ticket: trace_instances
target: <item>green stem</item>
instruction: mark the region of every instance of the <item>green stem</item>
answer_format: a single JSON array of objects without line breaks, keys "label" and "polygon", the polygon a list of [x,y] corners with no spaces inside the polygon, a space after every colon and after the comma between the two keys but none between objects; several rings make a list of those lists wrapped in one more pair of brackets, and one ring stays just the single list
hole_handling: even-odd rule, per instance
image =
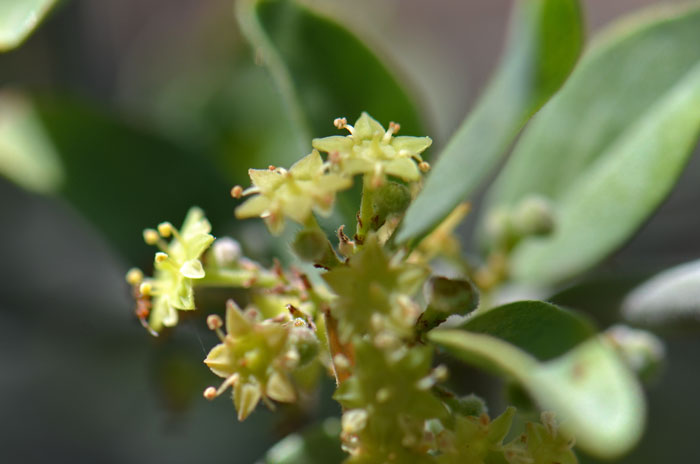
[{"label": "green stem", "polygon": [[357,225],[356,234],[358,245],[361,245],[370,229],[373,212],[373,199],[376,191],[371,184],[372,180],[372,176],[366,173],[363,177],[363,186],[361,203],[359,216]]},{"label": "green stem", "polygon": [[194,282],[197,287],[244,287],[249,286],[251,282],[254,282],[256,287],[273,288],[279,283],[279,278],[273,273],[262,270],[234,269],[217,269],[213,270],[207,270],[205,277]]}]

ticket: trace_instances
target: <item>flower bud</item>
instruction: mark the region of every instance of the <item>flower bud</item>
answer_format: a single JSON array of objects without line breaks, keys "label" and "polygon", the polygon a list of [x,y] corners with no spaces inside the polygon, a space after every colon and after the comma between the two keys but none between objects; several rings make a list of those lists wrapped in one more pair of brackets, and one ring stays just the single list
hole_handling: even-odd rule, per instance
[{"label": "flower bud", "polygon": [[478,417],[485,413],[489,413],[485,401],[481,398],[474,394],[470,394],[462,397],[454,397],[446,399],[445,402],[455,414],[466,416],[473,416]]},{"label": "flower bud", "polygon": [[445,277],[433,277],[428,282],[425,289],[425,297],[428,302],[428,306],[425,311],[420,317],[418,323],[420,332],[424,332],[433,328],[445,321],[452,314],[465,315],[474,310],[478,305],[479,298],[478,293],[474,285],[469,280],[455,279],[449,279]]},{"label": "flower bud", "polygon": [[389,216],[402,214],[410,204],[411,200],[411,195],[407,186],[394,182],[385,182],[375,193],[373,199],[373,215],[376,219],[372,224],[375,229],[381,226]]},{"label": "flower bud", "polygon": [[242,256],[240,244],[235,240],[229,237],[224,237],[216,240],[213,244],[211,250],[212,254],[217,265],[221,267],[229,266],[237,261]]},{"label": "flower bud", "polygon": [[550,202],[547,198],[537,195],[533,195],[527,197],[520,202],[512,213],[512,225],[520,236],[541,236],[550,234],[554,229],[555,225],[554,214],[552,206]]},{"label": "flower bud", "polygon": [[304,229],[298,233],[292,245],[292,249],[298,257],[304,261],[329,269],[334,267],[339,263],[338,259],[327,238],[321,230],[315,229]]},{"label": "flower bud", "polygon": [[319,342],[314,331],[307,327],[301,327],[293,326],[290,330],[289,338],[291,343],[295,348],[299,356],[299,366],[304,366],[315,359],[319,351]]}]

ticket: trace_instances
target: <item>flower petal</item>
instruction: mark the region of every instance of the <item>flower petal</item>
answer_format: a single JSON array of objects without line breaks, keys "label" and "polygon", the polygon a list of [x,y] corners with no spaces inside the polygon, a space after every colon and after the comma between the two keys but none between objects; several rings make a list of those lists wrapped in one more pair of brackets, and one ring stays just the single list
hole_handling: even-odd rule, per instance
[{"label": "flower petal", "polygon": [[323,166],[323,161],[318,151],[314,150],[310,154],[304,157],[291,166],[289,172],[297,179],[312,179],[322,174]]},{"label": "flower petal", "polygon": [[312,147],[322,152],[331,153],[346,153],[352,150],[353,141],[350,137],[344,136],[329,136],[329,137],[313,139],[312,143]]},{"label": "flower petal", "polygon": [[205,272],[202,265],[201,261],[198,259],[190,259],[183,264],[180,268],[180,273],[184,276],[191,279],[200,279],[205,276]]},{"label": "flower petal", "polygon": [[276,171],[272,171],[268,169],[249,169],[248,173],[252,183],[264,193],[266,193],[274,191],[284,179],[280,173]]},{"label": "flower petal", "polygon": [[255,195],[247,200],[235,209],[235,216],[240,219],[260,216],[267,211],[270,205],[271,201],[269,198],[264,195]]},{"label": "flower petal", "polygon": [[384,163],[384,171],[388,174],[402,179],[406,181],[416,181],[420,179],[420,172],[414,161],[410,158],[401,158]]},{"label": "flower petal", "polygon": [[432,139],[428,137],[399,136],[393,138],[391,144],[397,152],[399,156],[410,157],[418,155],[432,145]]},{"label": "flower petal", "polygon": [[364,139],[371,139],[377,136],[383,136],[385,130],[382,125],[367,113],[363,112],[360,117],[355,123],[353,137],[356,141]]}]

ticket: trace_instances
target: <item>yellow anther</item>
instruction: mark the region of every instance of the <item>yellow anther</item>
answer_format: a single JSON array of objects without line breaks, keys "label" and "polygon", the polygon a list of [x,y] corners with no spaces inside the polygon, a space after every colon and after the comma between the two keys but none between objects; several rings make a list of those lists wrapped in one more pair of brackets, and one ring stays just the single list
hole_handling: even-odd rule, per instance
[{"label": "yellow anther", "polygon": [[239,185],[235,185],[231,190],[231,196],[236,199],[237,199],[241,198],[243,193],[243,188]]},{"label": "yellow anther", "polygon": [[268,168],[269,171],[275,171],[277,169],[276,166],[272,165],[269,165]]},{"label": "yellow anther", "polygon": [[162,237],[167,238],[173,233],[173,225],[169,222],[164,222],[158,225],[158,232]]},{"label": "yellow anther", "polygon": [[157,243],[160,238],[159,232],[154,229],[146,229],[143,231],[143,235],[145,243],[149,245],[153,245],[157,244]]},{"label": "yellow anther", "polygon": [[147,282],[142,282],[139,287],[139,291],[142,295],[147,296],[151,295],[153,288],[151,283]]},{"label": "yellow anther", "polygon": [[392,134],[394,134],[398,133],[401,127],[399,123],[391,122],[389,124],[389,132],[390,130]]},{"label": "yellow anther", "polygon": [[221,328],[223,324],[223,322],[220,316],[214,314],[207,316],[207,326],[208,326],[210,330],[215,330]]},{"label": "yellow anther", "polygon": [[421,162],[420,162],[418,166],[420,170],[424,173],[428,172],[431,168],[430,164],[427,162],[423,161]]},{"label": "yellow anther", "polygon": [[215,387],[211,386],[205,389],[203,393],[204,398],[211,401],[217,397],[217,390]]},{"label": "yellow anther", "polygon": [[156,263],[161,263],[167,260],[169,258],[168,257],[167,253],[161,252],[157,252],[155,255],[155,259]]},{"label": "yellow anther", "polygon": [[136,268],[131,268],[128,272],[126,276],[126,280],[129,284],[134,285],[139,285],[142,281],[144,276],[142,271],[141,270]]}]

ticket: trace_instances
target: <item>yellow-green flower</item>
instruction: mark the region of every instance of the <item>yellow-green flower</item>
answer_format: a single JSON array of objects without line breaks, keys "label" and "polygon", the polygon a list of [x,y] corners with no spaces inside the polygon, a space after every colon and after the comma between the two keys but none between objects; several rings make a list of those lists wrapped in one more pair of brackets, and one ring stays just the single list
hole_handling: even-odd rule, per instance
[{"label": "yellow-green flower", "polygon": [[420,171],[429,169],[429,165],[421,159],[421,153],[432,144],[432,140],[428,137],[395,136],[400,126],[394,123],[390,123],[388,130],[364,111],[353,127],[343,118],[336,119],[335,126],[341,129],[347,129],[351,134],[347,136],[333,136],[312,140],[312,146],[317,150],[328,153],[330,162],[342,172],[349,175],[362,174],[367,174],[371,175],[380,182],[384,175],[391,175],[410,182],[420,180]]},{"label": "yellow-green flower", "polygon": [[329,173],[318,151],[314,151],[300,160],[289,169],[271,167],[266,170],[250,169],[249,173],[253,186],[239,193],[244,195],[256,194],[234,210],[237,218],[262,217],[272,233],[278,235],[284,227],[284,218],[286,217],[303,224],[314,211],[326,216],[331,213],[336,193],[350,187],[352,183],[352,179],[335,173]]},{"label": "yellow-green flower", "polygon": [[239,420],[244,420],[255,408],[261,399],[269,402],[269,399],[281,402],[293,402],[296,398],[296,392],[286,373],[299,363],[299,354],[288,346],[289,329],[284,325],[270,320],[255,322],[249,314],[244,314],[233,301],[229,300],[226,313],[226,335],[221,330],[222,321],[217,315],[210,316],[207,321],[209,327],[217,332],[221,342],[210,351],[204,362],[217,375],[225,379],[220,388],[209,387],[203,394],[208,399],[212,399],[221,394],[231,385],[233,389],[233,399]]},{"label": "yellow-green flower", "polygon": [[[192,280],[205,277],[205,272],[199,258],[215,239],[210,233],[211,226],[201,209],[194,207],[189,210],[182,227],[179,231],[167,222],[161,223],[157,229],[145,229],[144,236],[146,243],[158,246],[161,251],[155,254],[154,277],[141,280],[140,272],[130,271],[126,279],[134,285],[140,284],[140,293],[146,297],[151,297],[152,305],[148,325],[156,334],[164,326],[171,327],[178,323],[178,310],[195,310]],[[165,239],[172,237],[169,244]]]}]

